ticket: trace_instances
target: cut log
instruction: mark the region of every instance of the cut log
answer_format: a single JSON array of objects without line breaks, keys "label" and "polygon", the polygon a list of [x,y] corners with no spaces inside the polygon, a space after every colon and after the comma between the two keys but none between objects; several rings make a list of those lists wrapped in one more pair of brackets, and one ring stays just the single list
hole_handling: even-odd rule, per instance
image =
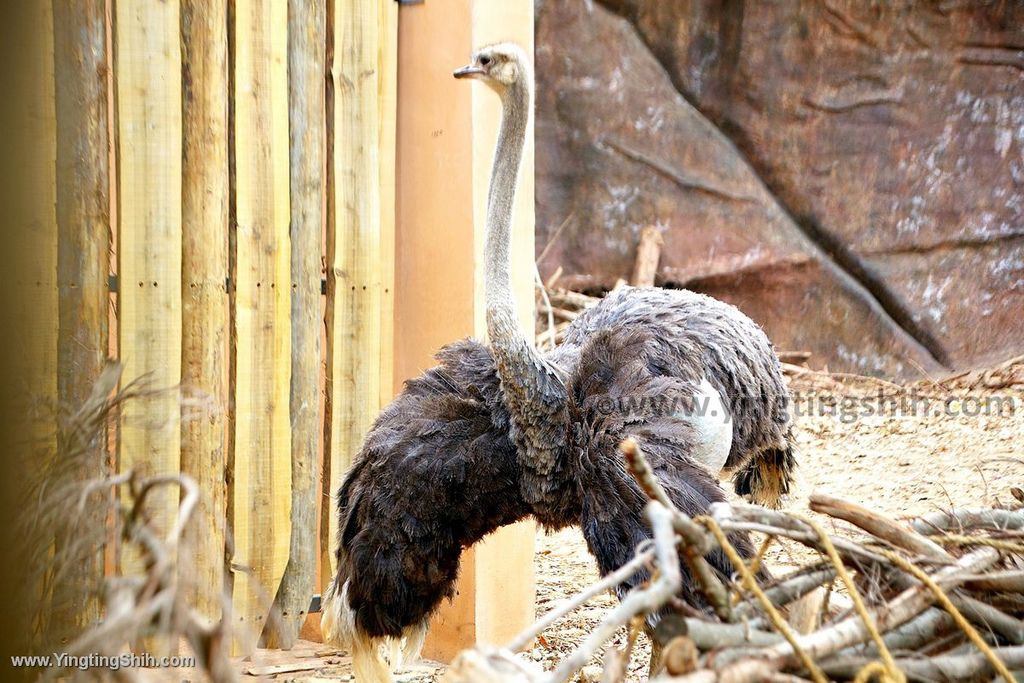
[{"label": "cut log", "polygon": [[[178,473],[180,465],[180,400],[177,388],[181,375],[181,281],[182,131],[180,27],[179,6],[174,3],[120,3],[116,5],[118,145],[120,226],[118,251],[120,279],[118,318],[124,382],[143,379],[154,394],[127,403],[122,412],[120,439],[120,468],[146,477]],[[168,532],[177,515],[178,495],[167,486],[147,498],[147,512],[157,531]],[[123,571],[141,570],[140,557],[122,557]]]},{"label": "cut log", "polygon": [[[55,78],[56,153],[57,283],[58,296],[57,395],[67,406],[83,406],[101,373],[108,348],[108,295],[107,282],[111,241],[108,124],[108,74],[109,59],[105,18],[105,3],[100,0],[60,0],[53,3]],[[95,591],[103,574],[102,556],[97,554],[84,559],[54,588],[53,603],[54,642],[63,642],[97,619],[100,613]],[[58,534],[55,550],[81,540]],[[91,517],[82,524],[82,529],[102,529],[102,520]],[[98,469],[74,473],[80,481],[99,475]]]},{"label": "cut log", "polygon": [[942,561],[951,561],[951,557],[941,546],[909,529],[901,526],[882,516],[856,504],[823,494],[813,494],[810,498],[810,508],[814,511],[846,521],[895,546],[930,559]]},{"label": "cut log", "polygon": [[[325,493],[332,495],[337,490],[368,429],[392,388],[382,386],[382,371],[390,354],[391,340],[385,338],[391,329],[391,285],[384,279],[393,271],[394,219],[394,201],[389,189],[381,186],[394,183],[393,119],[384,117],[391,111],[383,95],[390,90],[389,79],[394,79],[397,7],[383,0],[334,0],[334,62],[331,66],[335,92],[333,125],[335,140],[332,159],[334,224],[328,226],[328,336],[332,366],[328,387],[331,410],[330,462],[326,464]],[[321,533],[321,579],[328,580],[335,572],[333,548],[337,538],[337,517],[331,511]]]},{"label": "cut log", "polygon": [[928,534],[934,534],[947,531],[956,532],[971,529],[1019,530],[1024,528],[1024,510],[972,509],[968,508],[949,511],[937,511],[923,516],[912,521],[911,525],[917,533]]},{"label": "cut log", "polygon": [[597,304],[602,299],[577,292],[569,290],[556,290],[548,292],[553,306],[585,309]]},{"label": "cut log", "polygon": [[[988,680],[993,674],[991,665],[983,654],[978,651],[965,654],[936,656],[925,658],[916,657],[896,658],[896,664],[908,677],[910,681],[963,681]],[[876,658],[870,657],[839,657],[821,663],[823,670],[829,675],[836,678],[855,678],[860,671]],[[1024,668],[1024,646],[994,648],[995,654],[1010,668]]]}]

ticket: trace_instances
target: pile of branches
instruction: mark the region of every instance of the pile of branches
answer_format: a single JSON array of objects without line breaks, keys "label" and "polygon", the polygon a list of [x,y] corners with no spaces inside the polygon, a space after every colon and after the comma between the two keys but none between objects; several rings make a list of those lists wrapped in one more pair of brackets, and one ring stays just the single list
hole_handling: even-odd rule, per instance
[{"label": "pile of branches", "polygon": [[[638,548],[634,560],[547,614],[503,649],[478,649],[461,654],[445,678],[450,682],[557,683],[570,680],[623,627],[629,629],[624,648],[607,648],[598,681],[622,681],[639,631],[647,630],[662,648],[652,680],[703,683],[785,682],[842,680],[937,681],[1015,680],[1013,671],[1024,668],[1024,507],[949,510],[932,513],[904,524],[854,504],[823,495],[811,496],[810,509],[844,524],[830,524],[834,528],[853,526],[848,532],[829,531],[808,516],[738,503],[718,503],[704,516],[691,519],[674,508],[653,475],[635,442],[627,440],[620,447],[631,471],[651,499],[646,509],[654,540]],[[549,673],[513,656],[556,620],[646,567],[653,578],[627,595],[578,648]],[[777,578],[761,581],[758,569],[768,548],[780,540],[805,546],[815,559]],[[676,595],[681,582],[680,559],[712,609],[705,614],[679,602]],[[764,539],[755,558],[743,559],[728,540],[731,532],[755,533]],[[736,570],[727,580],[713,570],[704,556],[721,548]],[[813,606],[811,618],[800,628],[794,626],[796,606]],[[1024,502],[1024,492],[1012,490],[1017,502]]]}]

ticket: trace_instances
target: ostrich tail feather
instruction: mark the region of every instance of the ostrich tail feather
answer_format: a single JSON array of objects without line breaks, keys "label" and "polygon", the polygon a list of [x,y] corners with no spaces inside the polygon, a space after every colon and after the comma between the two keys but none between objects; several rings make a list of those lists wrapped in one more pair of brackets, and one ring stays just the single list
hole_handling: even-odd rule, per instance
[{"label": "ostrich tail feather", "polygon": [[393,683],[392,672],[417,659],[425,639],[427,628],[426,620],[406,629],[400,638],[384,638],[368,636],[357,627],[354,614],[348,603],[348,582],[343,583],[339,591],[335,579],[326,590],[322,607],[321,630],[325,642],[348,650],[352,656],[354,677],[358,683]]},{"label": "ostrich tail feather", "polygon": [[408,664],[416,661],[419,657],[426,637],[428,624],[427,620],[424,621],[406,630],[403,638],[402,655],[404,663]]},{"label": "ostrich tail feather", "polygon": [[377,638],[357,637],[350,642],[350,653],[352,657],[353,674],[357,683],[394,683],[391,666],[381,655],[381,639]]}]

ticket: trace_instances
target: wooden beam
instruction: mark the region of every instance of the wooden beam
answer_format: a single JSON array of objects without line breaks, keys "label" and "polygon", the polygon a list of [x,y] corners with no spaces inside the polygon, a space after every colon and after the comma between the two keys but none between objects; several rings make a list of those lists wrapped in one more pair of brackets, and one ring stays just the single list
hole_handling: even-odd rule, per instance
[{"label": "wooden beam", "polygon": [[[334,60],[331,66],[334,96],[333,115],[333,226],[329,226],[328,324],[331,364],[328,387],[331,412],[330,475],[325,483],[325,493],[333,495],[361,445],[364,435],[389,392],[382,385],[382,375],[388,371],[390,351],[391,307],[384,302],[390,297],[393,251],[394,207],[392,186],[394,182],[394,108],[389,98],[394,89],[397,43],[397,4],[391,0],[334,0],[333,27]],[[323,579],[334,575],[334,549],[338,522],[332,505],[321,541]]]},{"label": "wooden beam", "polygon": [[182,386],[192,400],[184,403],[181,428],[181,471],[195,479],[203,493],[202,504],[187,529],[182,544],[182,579],[193,605],[212,621],[220,617],[224,590],[226,429],[229,310],[227,293],[229,180],[228,157],[228,71],[227,0],[181,0],[181,41],[183,74],[182,207]]},{"label": "wooden beam", "polygon": [[236,651],[251,652],[255,647],[287,563],[291,531],[291,450],[289,400],[291,370],[289,200],[287,45],[287,3],[273,0],[235,0],[234,144],[235,148],[236,199],[235,388],[235,413],[232,528],[234,545],[233,567],[233,624],[237,634]]},{"label": "wooden beam", "polygon": [[[18,68],[10,70],[9,92],[18,93],[20,101],[12,102],[4,121],[10,145],[7,160],[11,172],[0,187],[0,203],[5,207],[12,229],[7,234],[8,271],[0,275],[14,280],[5,301],[12,306],[15,333],[8,336],[10,367],[19,369],[19,382],[9,388],[8,397],[16,415],[22,416],[26,432],[17,431],[7,461],[16,466],[8,470],[6,499],[16,505],[37,484],[53,485],[52,470],[57,444],[56,434],[58,305],[57,284],[56,159],[56,128],[52,2],[16,4],[3,26],[5,47]],[[31,538],[22,538],[7,561],[18,570],[8,579],[23,588],[10,594],[10,613],[20,615],[25,626],[3,638],[12,649],[31,650],[30,639],[45,641],[52,612],[47,577],[37,572],[35,552],[53,547],[54,528],[39,528]]]},{"label": "wooden beam", "polygon": [[[532,53],[533,16],[531,0],[496,3],[485,0],[455,0],[443,4],[403,6],[400,24],[398,148],[399,159],[396,308],[396,382],[411,377],[434,364],[433,355],[440,346],[467,335],[484,336],[482,264],[483,229],[490,170],[500,114],[498,98],[486,88],[452,79],[451,71],[467,62],[473,47],[499,40],[516,40]],[[477,641],[501,643],[532,620],[534,605],[533,558],[534,524],[529,523],[503,528],[463,554],[457,598],[444,606],[432,624],[424,655],[444,660]],[[528,146],[515,207],[513,242],[514,284],[524,333],[533,337],[533,149]]]},{"label": "wooden beam", "polygon": [[292,361],[290,399],[292,491],[291,503],[292,527],[289,558],[275,601],[276,619],[268,623],[265,632],[266,646],[291,649],[306,618],[310,597],[314,593],[317,564],[316,552],[320,442],[322,427],[320,419],[321,326],[321,243],[326,189],[323,170],[325,155],[326,0],[290,0],[288,4],[289,64],[291,253],[291,316]]},{"label": "wooden beam", "polygon": [[[57,0],[53,2],[53,42],[55,54],[56,190],[58,301],[57,394],[64,405],[73,408],[83,404],[103,367],[108,341],[108,257],[110,246],[110,202],[108,121],[108,60],[104,2],[100,0]],[[57,585],[53,597],[54,642],[74,634],[99,617],[99,603],[93,590],[103,575],[102,555],[96,554],[85,558]],[[101,517],[84,520],[83,529],[103,529]],[[93,471],[81,471],[75,475],[82,480],[100,473],[98,462]],[[57,548],[73,540],[57,536]]]},{"label": "wooden beam", "polygon": [[26,6],[19,23],[27,32],[19,36],[25,70],[17,73],[16,91],[25,95],[23,106],[17,108],[17,127],[10,131],[11,138],[25,142],[24,157],[11,160],[20,171],[26,192],[12,197],[13,202],[8,208],[14,231],[13,253],[32,258],[18,258],[14,264],[18,290],[15,297],[20,328],[13,341],[20,366],[26,368],[27,390],[24,394],[27,415],[36,432],[35,437],[48,440],[47,451],[55,445],[52,411],[57,395],[56,371],[58,318],[57,272],[56,165],[56,119],[55,106],[53,8],[51,3],[33,3]]},{"label": "wooden beam", "polygon": [[[119,348],[124,369],[122,382],[142,381],[152,392],[123,406],[120,435],[120,469],[146,476],[177,473],[180,465],[180,397],[177,389],[181,375],[181,64],[178,3],[118,2],[115,15],[119,205]],[[178,511],[178,491],[165,487],[147,498],[147,510],[157,529],[169,530]],[[127,551],[121,558],[123,572],[141,571],[140,557]]]},{"label": "wooden beam", "polygon": [[381,314],[379,400],[381,408],[391,401],[396,393],[393,388],[394,370],[395,263],[397,167],[398,18],[397,3],[386,3],[381,8],[380,62],[381,66],[378,82],[378,111],[381,122],[380,134],[379,173],[381,211],[380,316]]}]

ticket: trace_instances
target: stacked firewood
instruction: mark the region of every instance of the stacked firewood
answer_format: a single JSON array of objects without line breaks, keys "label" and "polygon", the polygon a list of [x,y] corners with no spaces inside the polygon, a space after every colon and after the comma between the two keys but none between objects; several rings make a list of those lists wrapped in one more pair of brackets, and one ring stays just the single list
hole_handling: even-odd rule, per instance
[{"label": "stacked firewood", "polygon": [[[697,656],[667,674],[689,681],[749,681],[781,673],[817,681],[857,679],[872,672],[891,680],[983,680],[1024,666],[1024,574],[1022,570],[1024,511],[997,509],[956,510],[931,514],[904,525],[851,503],[824,496],[811,496],[810,509],[858,527],[864,535],[831,535],[806,517],[739,504],[715,506],[706,525],[726,531],[755,531],[769,539],[788,538],[819,552],[823,557],[764,586],[758,586],[738,565],[736,586],[731,586],[728,618],[714,621],[699,616],[682,619],[675,640],[688,642]],[[819,620],[808,633],[798,634],[778,612],[814,592],[824,593]],[[828,598],[842,590],[841,607],[828,609]]]},{"label": "stacked firewood", "polygon": [[[628,439],[621,448],[628,465],[651,499],[646,512],[654,533],[654,542],[638,548],[635,560],[546,615],[502,650],[475,650],[461,655],[448,672],[448,681],[560,682],[574,680],[582,666],[605,647],[604,663],[598,681],[622,681],[639,630],[645,630],[658,642],[661,655],[653,673],[656,680],[694,683],[767,681],[938,681],[1015,680],[1017,670],[1024,671],[1024,505],[1024,492],[1013,488],[1014,506],[940,511],[902,523],[846,501],[822,495],[811,496],[810,509],[832,520],[827,529],[810,517],[739,503],[715,503],[707,516],[691,519],[672,507],[635,443]],[[542,672],[512,654],[554,621],[646,566],[654,578],[628,595],[554,671]],[[800,544],[814,559],[769,581],[756,571],[767,549],[776,542]],[[711,606],[707,614],[679,602],[675,596],[681,581],[680,560]],[[729,541],[729,532],[749,532],[762,541],[754,560],[741,558]],[[723,550],[736,570],[728,579],[713,571],[704,557],[713,550]],[[622,648],[607,647],[609,639],[625,626],[628,635]],[[652,629],[650,614],[660,615]]]}]

